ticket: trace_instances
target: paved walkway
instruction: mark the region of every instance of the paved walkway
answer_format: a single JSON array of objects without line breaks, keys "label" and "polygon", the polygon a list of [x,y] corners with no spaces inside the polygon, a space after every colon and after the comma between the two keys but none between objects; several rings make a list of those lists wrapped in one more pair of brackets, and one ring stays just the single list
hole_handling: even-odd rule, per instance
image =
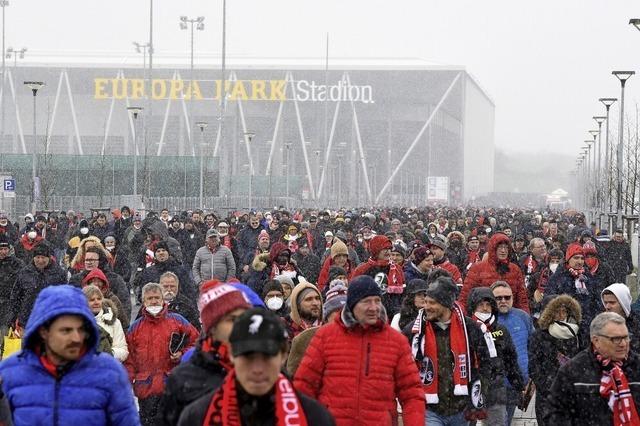
[{"label": "paved walkway", "polygon": [[527,411],[523,412],[517,409],[514,414],[514,417],[512,421],[511,426],[537,426],[537,422],[535,416],[535,394],[530,403]]}]

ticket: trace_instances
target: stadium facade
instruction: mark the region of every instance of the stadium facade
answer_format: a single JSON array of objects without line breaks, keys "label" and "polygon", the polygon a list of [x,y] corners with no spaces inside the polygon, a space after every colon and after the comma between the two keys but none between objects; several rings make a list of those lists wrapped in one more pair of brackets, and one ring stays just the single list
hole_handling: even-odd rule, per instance
[{"label": "stadium facade", "polygon": [[[98,193],[112,196],[133,195],[133,168],[138,168],[138,194],[154,197],[198,197],[201,166],[206,198],[249,196],[256,207],[285,196],[293,203],[328,205],[422,204],[428,201],[460,202],[493,191],[494,133],[494,102],[464,68],[403,61],[333,65],[329,69],[287,61],[268,64],[259,62],[229,64],[223,86],[219,67],[189,69],[164,65],[154,68],[151,81],[144,68],[110,65],[80,66],[75,64],[8,68],[2,99],[0,171],[15,178],[18,195],[30,194],[31,156],[33,149],[33,93],[22,84],[26,80],[47,82],[37,95],[36,117],[38,165],[44,191],[46,178],[54,195],[92,196]],[[127,108],[136,106],[143,108],[136,119]],[[222,94],[226,95],[224,118],[220,120]]]}]

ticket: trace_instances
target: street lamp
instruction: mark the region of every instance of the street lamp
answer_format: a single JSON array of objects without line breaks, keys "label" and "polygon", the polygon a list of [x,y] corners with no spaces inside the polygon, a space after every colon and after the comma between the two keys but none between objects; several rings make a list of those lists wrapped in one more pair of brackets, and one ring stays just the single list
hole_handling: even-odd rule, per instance
[{"label": "street lamp", "polygon": [[24,85],[31,89],[33,96],[33,141],[32,164],[32,174],[33,194],[31,210],[34,215],[36,213],[37,201],[39,190],[39,184],[37,176],[37,146],[36,113],[36,101],[37,93],[41,88],[45,86],[45,82],[35,81],[25,81]]},{"label": "street lamp", "polygon": [[179,25],[181,30],[187,30],[190,23],[190,65],[189,110],[189,118],[192,123],[193,119],[193,88],[194,56],[194,25],[196,30],[203,31],[204,29],[204,24],[203,22],[205,18],[201,16],[191,19],[186,16],[180,16],[179,21],[180,19]]},{"label": "street lamp", "polygon": [[616,160],[617,168],[617,185],[618,189],[617,194],[617,226],[623,228],[624,226],[622,222],[622,185],[623,142],[624,124],[624,92],[626,81],[634,75],[636,71],[613,71],[612,74],[618,78],[621,84],[620,110],[619,127],[619,141],[617,149],[617,156]]},{"label": "street lamp", "polygon": [[605,163],[604,165],[606,170],[607,184],[608,212],[611,212],[613,208],[612,204],[613,200],[611,196],[611,169],[610,162],[611,160],[610,155],[609,132],[609,114],[611,105],[617,101],[617,98],[600,98],[599,101],[605,106],[606,110],[606,125],[605,148]]},{"label": "street lamp", "polygon": [[13,56],[14,62],[14,68],[18,67],[17,66],[17,60],[20,59],[24,59],[26,51],[29,50],[25,47],[17,50],[12,47],[8,47],[6,50],[5,55],[6,59],[11,59]]},{"label": "street lamp", "polygon": [[136,106],[127,107],[128,112],[131,113],[134,120],[134,127],[133,131],[134,141],[134,160],[133,183],[133,195],[137,205],[137,175],[138,147],[137,138],[138,134],[137,125],[137,121],[138,115],[143,111],[143,107]]},{"label": "street lamp", "polygon": [[200,159],[200,171],[199,194],[199,199],[200,209],[204,208],[203,200],[204,184],[204,148],[205,144],[204,139],[204,132],[209,123],[202,121],[196,122],[196,124],[200,130],[201,134]]},{"label": "street lamp", "polygon": [[[249,172],[249,209],[250,211],[252,208],[252,179],[254,171],[253,166],[252,158],[248,158],[249,162],[248,164],[249,168],[248,170]],[[251,131],[245,131],[244,135],[250,147],[250,145],[252,140],[255,136],[255,132]],[[251,149],[249,149],[248,155],[251,155]]]},{"label": "street lamp", "polygon": [[288,142],[284,144],[284,145],[286,149],[286,204],[285,204],[288,209],[289,207],[289,180],[290,170],[289,166],[290,152],[292,144],[292,143]]},{"label": "street lamp", "polygon": [[597,202],[599,222],[599,226],[601,227],[601,215],[604,208],[602,201],[601,192],[602,188],[601,177],[601,148],[602,123],[608,118],[605,116],[593,116],[594,121],[598,124],[598,144],[597,151],[598,155],[597,162],[597,174],[596,178],[597,182]]},{"label": "street lamp", "polygon": [[5,75],[6,71],[5,50],[5,9],[9,4],[8,0],[0,0],[0,7],[2,7],[2,71],[2,81],[1,85],[2,89],[2,104],[0,107],[2,109],[0,129],[0,135],[4,135],[5,108],[5,93],[4,89],[5,85]]}]

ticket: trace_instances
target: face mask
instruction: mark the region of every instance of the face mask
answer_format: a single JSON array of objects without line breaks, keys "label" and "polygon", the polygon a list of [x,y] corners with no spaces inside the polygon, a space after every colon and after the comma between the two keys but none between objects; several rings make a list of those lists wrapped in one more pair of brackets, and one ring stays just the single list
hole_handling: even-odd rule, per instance
[{"label": "face mask", "polygon": [[7,224],[7,220],[3,220],[5,219],[1,220],[0,221],[0,225],[2,226],[6,226]]},{"label": "face mask", "polygon": [[475,312],[474,314],[476,318],[480,320],[481,321],[485,322],[490,319],[492,315],[491,313],[487,313]]},{"label": "face mask", "polygon": [[549,265],[550,271],[553,273],[555,273],[556,269],[557,269],[558,265],[557,263],[553,263]]},{"label": "face mask", "polygon": [[27,235],[29,239],[35,239],[37,237],[37,233],[34,231],[29,231]]},{"label": "face mask", "polygon": [[110,247],[105,247],[107,251],[108,250],[110,252],[114,250],[115,246],[108,246]]},{"label": "face mask", "polygon": [[84,228],[80,228],[80,233],[84,235],[88,234],[89,230],[87,227],[82,227]]},{"label": "face mask", "polygon": [[283,298],[277,297],[273,297],[266,301],[267,306],[270,310],[275,311],[279,310],[282,306],[284,302]]},{"label": "face mask", "polygon": [[159,313],[160,313],[163,307],[161,306],[150,306],[145,308],[151,315],[155,316]]}]

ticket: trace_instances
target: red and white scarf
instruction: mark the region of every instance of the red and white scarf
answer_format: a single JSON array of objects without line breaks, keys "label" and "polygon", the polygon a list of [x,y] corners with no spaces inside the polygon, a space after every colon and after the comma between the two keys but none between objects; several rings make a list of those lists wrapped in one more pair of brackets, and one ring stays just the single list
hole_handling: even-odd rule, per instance
[{"label": "red and white scarf", "polygon": [[574,284],[577,294],[588,294],[589,290],[587,289],[586,282],[587,278],[584,274],[585,271],[584,268],[575,269],[573,268],[568,268],[569,272],[574,279]]},{"label": "red and white scarf", "polygon": [[[238,405],[235,375],[235,370],[231,370],[226,377],[222,385],[213,396],[208,408],[203,425],[208,426],[242,426],[242,419]],[[307,420],[300,400],[294,390],[292,383],[282,374],[280,374],[275,384],[275,401],[276,407],[275,411],[276,415],[275,424],[279,426],[292,425],[307,426]]]},{"label": "red and white scarf", "polygon": [[640,419],[635,404],[633,396],[631,393],[627,379],[622,369],[622,361],[613,361],[595,352],[596,358],[602,367],[602,374],[600,386],[600,395],[604,398],[608,400],[608,405],[613,414],[613,426],[636,426],[640,425]]},{"label": "red and white scarf", "polygon": [[[417,364],[423,384],[427,404],[435,404],[439,403],[438,392],[438,353],[437,342],[432,322],[427,320],[423,310],[421,308],[412,328],[412,353]],[[468,385],[471,380],[471,363],[468,338],[465,320],[461,308],[456,301],[452,310],[451,321],[448,328],[450,337],[450,346],[454,359],[453,381],[454,385],[454,395],[463,396],[468,395]]]}]

